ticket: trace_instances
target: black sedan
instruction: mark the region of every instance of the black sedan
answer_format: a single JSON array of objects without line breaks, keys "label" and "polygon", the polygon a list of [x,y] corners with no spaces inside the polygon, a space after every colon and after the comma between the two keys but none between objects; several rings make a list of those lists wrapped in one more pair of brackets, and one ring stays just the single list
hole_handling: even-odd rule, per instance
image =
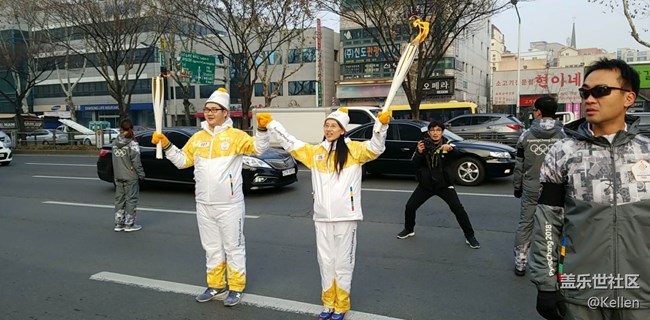
[{"label": "black sedan", "polygon": [[[291,155],[284,150],[271,148],[259,156],[244,156],[242,173],[243,179],[243,187],[244,191],[251,190],[282,187],[297,181],[297,164]],[[140,146],[142,164],[146,175],[145,182],[149,181],[188,184],[194,184],[194,167],[179,170],[168,159],[155,159],[156,146],[151,143],[151,138],[154,130],[138,131],[135,137]],[[111,145],[103,145],[97,164],[98,177],[102,180],[113,183],[112,154]],[[198,127],[175,127],[171,128],[164,128],[163,132],[175,146],[182,148],[192,135],[202,129]]]},{"label": "black sedan", "polygon": [[[515,149],[504,144],[472,140],[466,140],[446,129],[443,134],[458,150],[460,154],[453,167],[454,176],[458,184],[471,186],[481,184],[486,177],[503,177],[512,175],[515,163]],[[386,174],[415,175],[415,169],[410,165],[410,160],[417,147],[418,141],[422,140],[426,133],[428,123],[420,120],[398,120],[394,119],[390,121],[386,142],[386,150],[379,158],[364,165],[364,174]],[[367,123],[350,131],[346,136],[352,140],[365,141],[371,138],[374,123]]]}]

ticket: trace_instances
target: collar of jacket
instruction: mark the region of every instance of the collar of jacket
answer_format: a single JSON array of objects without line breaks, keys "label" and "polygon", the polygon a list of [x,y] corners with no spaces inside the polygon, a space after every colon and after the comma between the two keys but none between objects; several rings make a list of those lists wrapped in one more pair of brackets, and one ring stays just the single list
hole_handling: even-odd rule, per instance
[{"label": "collar of jacket", "polygon": [[[325,150],[329,152],[330,150],[331,147],[333,149],[331,150],[336,150],[336,145],[335,143],[331,143],[325,139],[321,142],[321,145]],[[347,138],[344,138],[345,143],[347,144],[352,141],[350,139],[346,137]]]},{"label": "collar of jacket", "polygon": [[212,135],[215,135],[224,131],[229,128],[233,126],[233,122],[230,117],[228,117],[221,126],[215,126],[215,127],[214,131],[211,130],[207,121],[202,121],[201,124],[201,128]]},{"label": "collar of jacket", "polygon": [[623,130],[617,132],[612,143],[610,144],[606,138],[593,136],[585,117],[570,123],[565,126],[565,133],[570,137],[580,140],[588,141],[597,145],[607,147],[611,145],[613,146],[619,146],[627,143],[633,139],[639,131],[638,126],[640,118],[626,113],[625,122],[627,125],[627,131]]}]

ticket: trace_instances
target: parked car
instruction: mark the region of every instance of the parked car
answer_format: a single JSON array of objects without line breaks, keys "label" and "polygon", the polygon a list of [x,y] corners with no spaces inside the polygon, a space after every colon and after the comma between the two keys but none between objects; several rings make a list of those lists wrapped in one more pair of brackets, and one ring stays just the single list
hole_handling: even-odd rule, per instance
[{"label": "parked car", "polygon": [[503,143],[515,147],[519,137],[524,132],[524,126],[521,121],[513,115],[501,113],[478,113],[476,114],[466,114],[455,117],[444,123],[447,129],[466,139],[473,139]]},{"label": "parked car", "polygon": [[0,131],[0,142],[4,143],[4,146],[8,148],[13,148],[13,146],[11,138],[8,134],[3,131]]},{"label": "parked car", "polygon": [[[272,148],[258,156],[243,156],[243,190],[250,190],[281,187],[297,181],[297,164],[294,158],[284,150]],[[168,159],[155,159],[156,147],[151,142],[153,130],[136,132],[135,138],[141,148],[141,160],[146,176],[145,181],[187,184],[194,184],[194,167],[178,170]],[[112,183],[114,182],[112,164],[112,151],[110,143],[102,147],[97,163],[97,172],[100,179]],[[174,127],[172,128],[164,128],[163,132],[173,144],[180,148],[184,146],[190,137],[202,128],[196,127]]]},{"label": "parked car", "polygon": [[4,142],[0,142],[0,165],[4,166],[9,165],[12,160],[12,153],[11,149],[6,146],[5,146]]},{"label": "parked car", "polygon": [[[502,177],[512,175],[515,163],[515,148],[499,143],[470,140],[466,140],[450,131],[445,129],[444,135],[455,147],[461,154],[453,165],[453,171],[454,177],[458,184],[471,186],[481,184],[487,177]],[[386,150],[375,160],[364,164],[364,174],[388,174],[415,175],[415,169],[410,162],[412,155],[416,151],[418,141],[423,139],[427,129],[428,123],[421,120],[398,120],[394,119],[390,121],[386,142]],[[360,141],[368,140],[372,137],[373,123],[368,123],[351,130],[346,136],[353,140]]]},{"label": "parked car", "polygon": [[69,142],[67,133],[60,130],[52,129],[37,129],[27,134],[23,140],[20,141],[29,144],[43,144],[47,145],[56,143],[57,144],[68,144]]}]

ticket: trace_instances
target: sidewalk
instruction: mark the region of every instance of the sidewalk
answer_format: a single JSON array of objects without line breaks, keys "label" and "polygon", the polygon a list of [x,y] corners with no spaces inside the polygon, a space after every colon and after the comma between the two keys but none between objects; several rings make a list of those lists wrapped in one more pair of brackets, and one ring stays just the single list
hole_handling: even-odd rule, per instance
[{"label": "sidewalk", "polygon": [[49,149],[27,149],[19,148],[17,149],[12,149],[13,154],[32,154],[55,155],[79,155],[98,156],[101,149],[64,149],[56,148],[58,149],[53,148]]}]

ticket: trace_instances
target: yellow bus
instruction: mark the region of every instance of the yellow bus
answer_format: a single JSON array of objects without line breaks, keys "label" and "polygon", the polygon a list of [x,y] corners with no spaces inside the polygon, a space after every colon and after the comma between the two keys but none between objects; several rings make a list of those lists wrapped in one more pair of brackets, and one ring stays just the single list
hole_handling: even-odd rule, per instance
[{"label": "yellow bus", "polygon": [[[465,114],[472,114],[477,113],[477,104],[470,102],[463,102],[452,101],[444,103],[424,104],[420,104],[419,113],[420,119],[427,121],[438,120],[444,123],[445,122],[457,116]],[[396,105],[389,107],[389,111],[394,119],[412,119],[412,112],[409,105]]]}]

